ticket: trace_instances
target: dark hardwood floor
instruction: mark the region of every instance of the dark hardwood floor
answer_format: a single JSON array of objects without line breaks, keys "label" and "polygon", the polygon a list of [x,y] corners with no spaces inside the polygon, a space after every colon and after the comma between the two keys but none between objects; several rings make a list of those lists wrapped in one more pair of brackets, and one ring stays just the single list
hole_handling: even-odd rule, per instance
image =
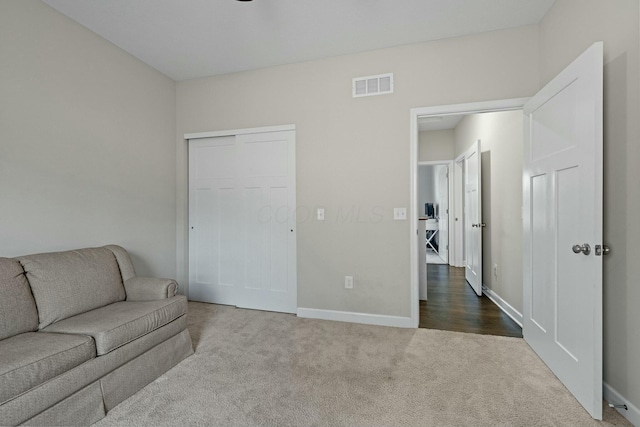
[{"label": "dark hardwood floor", "polygon": [[420,301],[420,318],[419,327],[453,331],[515,337],[522,337],[522,331],[519,325],[517,324],[490,300],[485,296],[478,297],[465,279],[465,268],[458,268],[445,265],[427,264],[427,301]]}]

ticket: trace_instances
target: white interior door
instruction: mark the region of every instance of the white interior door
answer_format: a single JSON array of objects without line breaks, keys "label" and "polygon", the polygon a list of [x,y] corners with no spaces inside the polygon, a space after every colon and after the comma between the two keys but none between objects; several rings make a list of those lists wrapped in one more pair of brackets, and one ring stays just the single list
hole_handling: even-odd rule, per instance
[{"label": "white interior door", "polygon": [[437,196],[436,201],[438,205],[438,216],[437,214],[439,228],[438,237],[439,237],[438,248],[438,254],[447,264],[449,261],[449,191],[449,182],[448,177],[449,175],[448,166],[444,165],[440,165],[438,168],[437,188],[436,192]]},{"label": "white interior door", "polygon": [[297,308],[295,206],[295,131],[248,133],[223,137],[195,139],[189,142],[189,164],[190,270],[189,299],[263,310],[295,313]]},{"label": "white interior door", "polygon": [[453,237],[455,240],[454,250],[452,264],[457,267],[464,267],[466,263],[464,260],[465,255],[464,234],[464,194],[463,190],[464,186],[464,161],[463,157],[458,157],[454,163],[453,170],[454,170],[453,191],[454,195],[453,212],[454,217],[453,226]]},{"label": "white interior door", "polygon": [[239,297],[236,306],[274,311],[295,313],[297,308],[296,282],[295,193],[295,133],[291,131],[243,134],[237,137],[242,160],[241,198],[243,203],[243,213],[241,217],[242,243],[242,276],[238,287]]},{"label": "white interior door", "polygon": [[236,301],[236,286],[239,277],[237,228],[238,204],[238,157],[235,136],[227,136],[194,140],[189,142],[189,226],[190,230],[189,247],[189,296],[192,300],[234,305]]},{"label": "white interior door", "polygon": [[465,255],[465,277],[467,281],[474,290],[478,296],[482,296],[482,231],[483,227],[482,218],[481,187],[481,161],[480,140],[477,140],[464,154],[464,227],[465,237],[464,241]]},{"label": "white interior door", "polygon": [[529,344],[595,419],[602,418],[602,160],[603,43],[596,43],[564,70],[525,105],[525,131],[523,197],[524,204],[523,255],[524,304],[523,335]]}]

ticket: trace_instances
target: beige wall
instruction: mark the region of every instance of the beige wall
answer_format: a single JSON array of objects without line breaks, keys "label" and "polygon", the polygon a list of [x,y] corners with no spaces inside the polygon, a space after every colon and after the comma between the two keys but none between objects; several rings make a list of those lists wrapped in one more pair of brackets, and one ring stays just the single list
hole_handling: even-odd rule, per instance
[{"label": "beige wall", "polygon": [[[483,232],[483,283],[522,314],[522,220],[521,216],[522,194],[523,119],[521,110],[516,111],[476,114],[465,116],[454,131],[456,152],[456,157],[460,155],[479,139],[481,140],[482,183],[482,218],[486,226]],[[494,274],[493,267],[497,263],[498,275]]]},{"label": "beige wall", "polygon": [[453,129],[446,129],[448,130],[427,131],[419,132],[419,140],[418,155],[419,161],[430,161],[453,160],[454,158],[455,138]]},{"label": "beige wall", "polygon": [[117,243],[130,250],[139,274],[175,277],[175,84],[168,78],[37,0],[0,1],[0,257]]},{"label": "beige wall", "polygon": [[[181,82],[177,84],[178,228],[178,274],[182,283],[187,283],[187,148],[182,138],[184,133],[254,127],[291,123],[297,125],[297,203],[304,209],[322,205],[327,212],[324,223],[302,217],[298,227],[298,307],[410,317],[409,221],[393,221],[393,207],[409,207],[409,112],[410,108],[529,96],[538,89],[537,26],[531,26],[479,35],[411,45],[273,68]],[[353,99],[350,94],[352,77],[393,72],[395,79],[395,94]],[[344,290],[344,275],[354,275],[356,289]],[[338,213],[354,212],[352,220],[339,220]],[[383,212],[384,218],[379,222],[375,212]]]},{"label": "beige wall", "polygon": [[[297,125],[298,205],[309,208],[322,204],[328,217],[323,223],[303,219],[298,230],[299,307],[409,316],[409,223],[391,220],[392,207],[409,206],[409,108],[530,96],[596,40],[605,40],[605,238],[613,253],[605,261],[605,380],[640,407],[640,372],[636,367],[640,346],[640,290],[639,253],[640,169],[634,163],[640,158],[639,13],[637,0],[558,0],[540,25],[407,46],[292,65],[183,82],[175,83],[37,0],[0,1],[0,195],[2,218],[0,225],[0,256],[12,256],[28,253],[118,243],[130,249],[139,273],[173,277],[177,273],[182,284],[187,284],[187,159],[183,133],[293,123]],[[394,71],[396,91],[393,95],[352,99],[350,93],[351,77]],[[355,290],[345,292],[342,279],[347,273],[356,276]],[[502,296],[515,304],[521,299],[501,287]],[[358,214],[349,220],[337,220],[339,212]],[[383,209],[385,219],[376,223],[374,209]],[[492,164],[498,152],[491,148]],[[504,285],[507,273],[500,267]]]},{"label": "beige wall", "polygon": [[604,40],[605,61],[604,75],[604,238],[613,253],[604,259],[604,377],[606,382],[632,402],[636,407],[640,407],[640,370],[638,366],[640,351],[640,273],[638,268],[640,232],[638,217],[640,210],[640,169],[637,164],[640,157],[640,148],[639,39],[639,2],[635,0],[558,0],[540,24],[541,79],[544,84],[594,42]]}]

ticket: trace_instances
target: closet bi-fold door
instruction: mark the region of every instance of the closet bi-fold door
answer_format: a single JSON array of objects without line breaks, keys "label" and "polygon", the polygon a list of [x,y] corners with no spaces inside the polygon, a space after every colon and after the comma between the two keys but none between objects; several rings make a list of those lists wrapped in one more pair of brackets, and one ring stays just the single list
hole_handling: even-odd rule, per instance
[{"label": "closet bi-fold door", "polygon": [[245,133],[230,137],[199,139],[190,142],[190,299],[232,305],[247,308],[295,313],[297,306],[296,279],[295,178],[295,131]]}]

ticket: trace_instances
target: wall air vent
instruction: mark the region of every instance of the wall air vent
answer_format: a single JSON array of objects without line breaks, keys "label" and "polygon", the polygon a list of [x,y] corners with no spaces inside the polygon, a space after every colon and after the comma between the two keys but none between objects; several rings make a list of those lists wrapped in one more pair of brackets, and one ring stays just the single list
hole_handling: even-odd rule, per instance
[{"label": "wall air vent", "polygon": [[393,93],[393,73],[387,73],[389,74],[384,74],[354,78],[352,81],[352,89],[353,97],[359,97],[388,94]]}]

